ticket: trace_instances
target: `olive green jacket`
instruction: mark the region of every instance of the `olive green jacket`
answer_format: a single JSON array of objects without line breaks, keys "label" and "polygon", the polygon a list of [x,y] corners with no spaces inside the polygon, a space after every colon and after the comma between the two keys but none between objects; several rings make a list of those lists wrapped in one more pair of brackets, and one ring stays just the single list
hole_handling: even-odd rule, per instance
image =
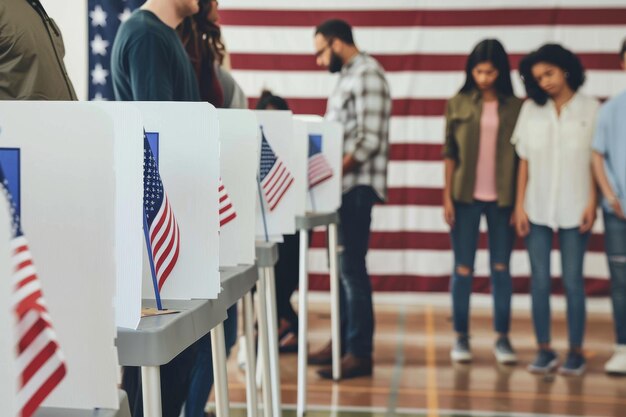
[{"label": "olive green jacket", "polygon": [[65,51],[62,37],[58,28],[45,12],[38,0],[0,0],[0,100],[76,100],[76,94],[67,74],[63,61]]},{"label": "olive green jacket", "polygon": [[[475,186],[480,137],[480,123],[482,112],[482,96],[477,90],[465,93],[459,93],[447,102],[446,109],[446,134],[443,152],[444,158],[455,160],[456,166],[452,179],[451,194],[454,201],[472,204]],[[499,122],[496,153],[496,187],[498,198],[498,205],[502,207],[512,206],[514,202],[517,161],[515,150],[510,141],[522,103],[521,99],[514,97],[499,97],[499,103],[498,110]]]}]

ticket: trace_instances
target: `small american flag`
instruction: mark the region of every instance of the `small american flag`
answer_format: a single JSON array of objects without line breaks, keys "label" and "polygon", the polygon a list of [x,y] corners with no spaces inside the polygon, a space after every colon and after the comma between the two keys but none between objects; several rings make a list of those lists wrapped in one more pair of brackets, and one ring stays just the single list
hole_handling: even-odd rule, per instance
[{"label": "small american flag", "polygon": [[308,176],[309,190],[333,177],[333,171],[321,150],[321,146],[322,136],[318,135],[309,135],[309,147],[308,170]]},{"label": "small american flag", "polygon": [[273,151],[266,138],[262,129],[262,140],[260,166],[260,182],[266,200],[270,210],[274,210],[295,180],[287,168]]},{"label": "small american flag", "polygon": [[17,318],[17,368],[19,375],[19,387],[17,397],[18,413],[19,417],[31,417],[40,405],[64,378],[66,374],[66,366],[43,296],[42,290],[25,236],[23,234],[20,222],[20,215],[9,189],[9,184],[0,165],[0,189],[7,196],[12,219],[12,239],[10,243],[14,272],[12,281],[15,289],[14,296],[14,307]]},{"label": "small american flag", "polygon": [[236,212],[232,204],[230,197],[227,192],[223,183],[222,179],[220,177],[218,190],[219,192],[219,207],[220,227],[224,226],[236,218],[237,216]]},{"label": "small american flag", "polygon": [[175,266],[178,259],[180,246],[179,233],[179,227],[165,192],[154,155],[147,137],[144,134],[144,208],[149,232],[150,244],[159,292]]}]

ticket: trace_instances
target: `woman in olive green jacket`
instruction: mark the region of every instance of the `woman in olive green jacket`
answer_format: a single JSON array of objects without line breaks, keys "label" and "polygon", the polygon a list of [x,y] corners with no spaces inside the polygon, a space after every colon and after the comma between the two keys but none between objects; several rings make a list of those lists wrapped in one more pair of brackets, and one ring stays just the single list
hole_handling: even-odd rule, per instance
[{"label": "woman in olive green jacket", "polygon": [[469,304],[472,288],[474,263],[479,237],[479,226],[483,213],[487,219],[492,291],[494,302],[494,327],[497,334],[494,353],[498,362],[509,364],[516,363],[517,359],[508,337],[510,322],[510,307],[512,292],[512,283],[509,264],[515,234],[511,222],[515,191],[516,154],[510,140],[522,103],[513,93],[508,56],[500,42],[493,38],[479,42],[467,59],[465,83],[458,94],[448,101],[446,109],[446,136],[443,154],[445,159],[445,184],[443,200],[445,219],[451,230],[451,238],[454,255],[454,266],[451,283],[454,329],[457,334],[457,340],[451,351],[451,360],[459,362],[468,362],[472,359],[469,341]]}]

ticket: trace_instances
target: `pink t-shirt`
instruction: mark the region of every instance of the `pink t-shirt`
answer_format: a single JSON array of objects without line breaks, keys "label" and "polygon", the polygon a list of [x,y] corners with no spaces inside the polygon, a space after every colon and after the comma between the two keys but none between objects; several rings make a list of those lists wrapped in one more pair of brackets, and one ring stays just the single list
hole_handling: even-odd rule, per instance
[{"label": "pink t-shirt", "polygon": [[480,124],[480,132],[479,151],[477,163],[474,197],[477,200],[492,202],[497,200],[496,177],[496,160],[497,140],[499,124],[498,109],[498,101],[484,102]]}]

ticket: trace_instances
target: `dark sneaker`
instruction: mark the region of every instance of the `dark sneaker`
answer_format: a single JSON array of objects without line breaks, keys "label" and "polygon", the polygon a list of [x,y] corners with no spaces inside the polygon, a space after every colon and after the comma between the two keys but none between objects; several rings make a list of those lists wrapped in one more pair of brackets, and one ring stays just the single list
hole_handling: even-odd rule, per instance
[{"label": "dark sneaker", "polygon": [[554,351],[541,349],[537,354],[534,362],[528,366],[528,370],[532,373],[540,373],[538,374],[548,373],[553,371],[557,368],[558,364],[558,357]]},{"label": "dark sneaker", "polygon": [[[364,358],[360,358],[348,353],[342,358],[341,365],[341,379],[348,379],[365,376],[371,376],[373,372],[373,361],[371,357]],[[332,367],[321,368],[317,373],[320,377],[326,379],[333,379]]]},{"label": "dark sneaker", "polygon": [[470,349],[469,336],[465,335],[461,336],[458,336],[455,344],[450,352],[451,361],[461,363],[466,363],[471,362],[472,358],[471,350]]},{"label": "dark sneaker", "polygon": [[498,363],[503,364],[509,365],[513,365],[517,363],[517,357],[508,337],[502,336],[496,342],[494,349],[494,354]]},{"label": "dark sneaker", "polygon": [[572,376],[579,376],[583,374],[585,370],[586,366],[586,361],[582,353],[578,352],[570,351],[567,356],[565,363],[559,368],[559,372],[561,375]]}]

